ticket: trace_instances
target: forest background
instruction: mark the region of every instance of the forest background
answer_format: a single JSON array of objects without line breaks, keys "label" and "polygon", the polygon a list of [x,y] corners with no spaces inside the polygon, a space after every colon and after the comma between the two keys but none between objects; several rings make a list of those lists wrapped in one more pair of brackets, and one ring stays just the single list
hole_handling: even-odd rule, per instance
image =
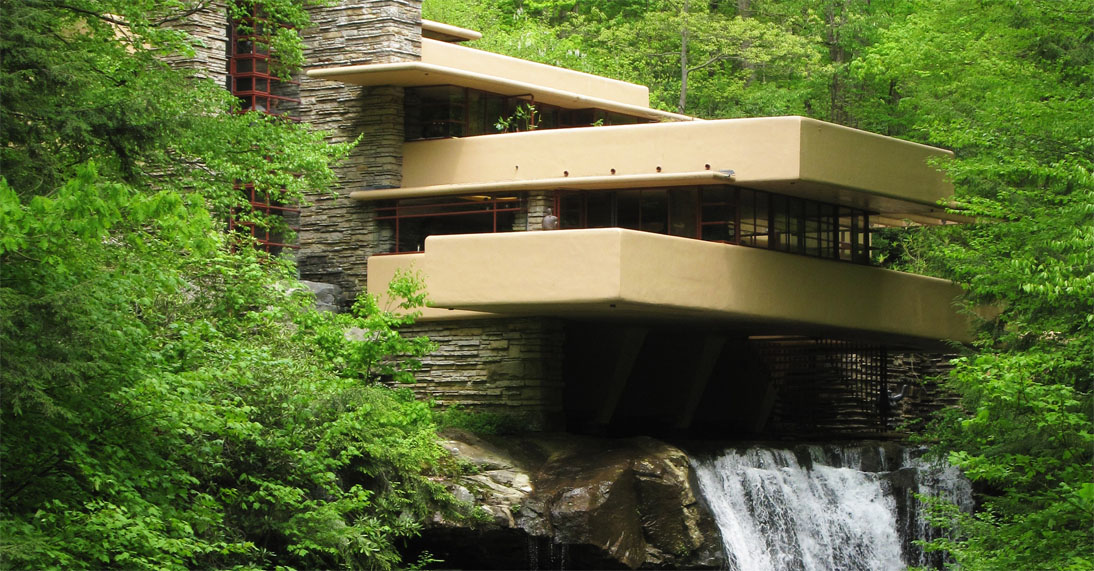
[{"label": "forest background", "polygon": [[[242,179],[297,199],[331,185],[330,165],[346,152],[299,125],[235,114],[224,89],[163,64],[165,55],[189,51],[191,40],[170,26],[198,4],[160,0],[5,0],[0,11],[0,264],[0,560],[5,567],[123,568],[388,568],[399,564],[396,546],[444,496],[429,478],[442,462],[427,407],[373,382],[386,354],[404,354],[408,364],[429,345],[391,335],[400,322],[366,298],[351,315],[316,314],[288,263],[264,258],[220,231],[228,212],[241,206],[234,182]],[[963,307],[991,307],[998,316],[980,322],[976,346],[963,352],[949,381],[964,400],[935,423],[925,438],[978,483],[980,509],[975,516],[938,512],[957,538],[938,542],[965,569],[1091,569],[1094,453],[1094,178],[1094,4],[1089,0],[524,0],[425,0],[425,17],[484,31],[476,47],[649,85],[655,106],[709,118],[798,114],[950,149],[956,158],[941,165],[956,185],[953,208],[978,223],[879,234],[883,264],[958,280],[967,289]],[[270,15],[288,24],[306,27],[306,14],[297,0],[264,0]],[[300,49],[291,37],[276,42],[290,65]],[[360,342],[341,334],[349,326],[368,332]]]}]

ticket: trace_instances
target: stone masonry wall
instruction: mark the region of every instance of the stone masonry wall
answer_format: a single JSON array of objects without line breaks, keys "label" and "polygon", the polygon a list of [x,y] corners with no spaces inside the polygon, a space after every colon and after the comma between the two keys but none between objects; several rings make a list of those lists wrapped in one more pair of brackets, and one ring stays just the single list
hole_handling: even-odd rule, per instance
[{"label": "stone masonry wall", "polygon": [[[350,191],[400,186],[402,176],[402,145],[404,141],[403,92],[399,87],[364,87],[306,78],[301,78],[302,120],[328,133],[330,142],[361,141],[347,159],[335,169],[339,179],[335,196],[320,194],[311,197],[312,206],[306,209],[301,221],[300,244],[297,260],[302,279],[335,284],[343,289],[346,304],[365,286],[368,256],[380,250],[373,208],[349,198]],[[421,29],[420,0],[346,0],[335,5],[311,7],[312,26],[302,32],[308,69],[375,63],[389,63],[420,60]]]},{"label": "stone masonry wall", "polygon": [[416,373],[417,383],[408,385],[420,399],[436,401],[441,406],[461,405],[477,411],[507,414],[527,419],[529,429],[561,429],[563,385],[562,370],[564,334],[561,321],[534,317],[423,323],[402,329],[403,334],[410,336],[424,335],[437,344],[437,350],[423,359],[423,369]]},{"label": "stone masonry wall", "polygon": [[517,214],[513,229],[516,231],[537,231],[542,229],[542,219],[546,216],[548,209],[554,208],[554,199],[555,193],[552,191],[532,191],[526,193],[525,199],[526,203],[525,211]]},{"label": "stone masonry wall", "polygon": [[171,28],[187,32],[201,41],[195,47],[193,56],[174,55],[167,58],[174,67],[193,69],[196,77],[211,78],[218,84],[227,88],[228,64],[228,36],[229,28],[226,2],[222,0],[214,0],[199,10],[185,18],[168,24]]},{"label": "stone masonry wall", "polygon": [[958,406],[959,397],[946,389],[943,383],[952,368],[951,361],[957,354],[924,353],[893,353],[889,354],[888,371],[894,390],[898,390],[907,385],[906,397],[900,401],[896,410],[899,421],[898,428],[910,432],[915,432],[921,429],[933,413],[943,408]]}]

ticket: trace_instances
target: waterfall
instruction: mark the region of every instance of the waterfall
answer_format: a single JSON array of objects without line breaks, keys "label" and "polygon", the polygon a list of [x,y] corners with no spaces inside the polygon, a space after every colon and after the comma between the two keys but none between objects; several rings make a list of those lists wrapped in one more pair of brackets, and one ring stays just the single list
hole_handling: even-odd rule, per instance
[{"label": "waterfall", "polygon": [[903,534],[905,538],[906,560],[911,565],[935,568],[942,568],[944,562],[942,553],[927,553],[915,546],[908,547],[913,539],[934,539],[939,537],[939,530],[932,528],[925,518],[919,515],[924,505],[915,499],[914,494],[939,498],[955,504],[964,512],[971,513],[974,507],[971,484],[956,467],[940,461],[930,462],[916,456],[909,450],[904,450],[902,470],[914,470],[914,486],[905,487],[905,502],[909,509],[904,524]]},{"label": "waterfall", "polygon": [[928,528],[919,522],[920,507],[913,493],[937,494],[945,489],[948,499],[971,497],[967,483],[956,473],[914,458],[909,453],[892,454],[879,447],[844,448],[804,446],[791,451],[756,447],[692,460],[700,486],[722,534],[729,569],[746,570],[892,570],[930,563],[912,539],[927,538]]}]

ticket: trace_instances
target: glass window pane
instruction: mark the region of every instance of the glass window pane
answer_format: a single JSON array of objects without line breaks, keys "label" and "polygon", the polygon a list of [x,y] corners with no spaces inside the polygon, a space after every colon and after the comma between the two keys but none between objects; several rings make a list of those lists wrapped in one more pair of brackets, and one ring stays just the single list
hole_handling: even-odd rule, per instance
[{"label": "glass window pane", "polygon": [[853,217],[850,209],[845,207],[838,207],[838,243],[839,259],[847,261],[851,261],[852,257],[852,242],[854,237],[852,228],[854,223]]},{"label": "glass window pane", "polygon": [[804,254],[805,252],[804,229],[804,200],[797,198],[788,198],[789,238],[789,251]]},{"label": "glass window pane", "polygon": [[771,205],[773,225],[772,241],[771,248],[787,252],[789,244],[789,232],[788,211],[787,198],[777,195],[771,195]]},{"label": "glass window pane", "polygon": [[769,247],[769,195],[766,193],[742,189],[740,194],[741,222],[741,244],[765,248]]},{"label": "glass window pane", "polygon": [[482,135],[488,132],[484,113],[485,109],[483,97],[483,93],[475,90],[468,90],[467,109],[467,124],[464,132],[464,136]]},{"label": "glass window pane", "polygon": [[735,211],[736,189],[724,187],[703,187],[701,191],[701,217],[702,233],[701,238],[705,240],[731,242],[736,241],[735,230]]},{"label": "glass window pane", "polygon": [[820,204],[812,201],[804,201],[803,224],[803,240],[804,254],[812,256],[822,256],[821,241]]},{"label": "glass window pane", "polygon": [[648,189],[641,192],[641,227],[643,231],[666,234],[668,230],[668,206],[667,191],[663,189]]},{"label": "glass window pane", "polygon": [[585,226],[589,228],[603,228],[612,226],[612,212],[613,196],[611,192],[597,191],[590,191],[585,193],[586,199],[586,215]]},{"label": "glass window pane", "polygon": [[742,245],[755,246],[757,233],[755,203],[755,191],[747,189],[741,189],[739,195],[740,229],[740,242]]},{"label": "glass window pane", "polygon": [[694,238],[698,236],[696,225],[697,221],[698,199],[699,189],[674,189],[669,191],[669,218],[671,235]]},{"label": "glass window pane", "polygon": [[486,96],[484,117],[486,133],[495,133],[501,131],[497,127],[497,123],[503,118],[507,117],[506,109],[507,101],[505,97],[491,94]]},{"label": "glass window pane", "polygon": [[617,195],[617,226],[622,228],[639,229],[639,213],[640,191],[636,190],[627,190],[625,191],[619,191]]},{"label": "glass window pane", "polygon": [[585,227],[582,217],[582,202],[583,194],[576,192],[568,192],[559,194],[560,213],[558,213],[559,221],[559,227],[564,229],[581,228]]}]

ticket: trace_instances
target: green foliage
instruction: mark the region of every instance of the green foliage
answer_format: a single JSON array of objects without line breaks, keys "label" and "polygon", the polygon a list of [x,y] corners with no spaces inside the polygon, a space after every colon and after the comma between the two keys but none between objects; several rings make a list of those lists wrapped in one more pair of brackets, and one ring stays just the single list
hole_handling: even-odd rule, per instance
[{"label": "green foliage", "polygon": [[[303,46],[297,30],[307,27],[310,21],[304,2],[297,0],[235,0],[228,3],[228,12],[233,19],[242,22],[240,32],[250,35],[256,35],[265,39],[271,54],[276,56],[271,62],[273,71],[285,78],[305,63],[303,55]],[[255,14],[256,10],[271,24],[256,29],[245,24],[249,18]]]},{"label": "green foliage", "polygon": [[3,538],[0,555],[11,566],[166,568],[247,566],[392,568],[398,561],[393,539],[410,535],[445,492],[425,476],[443,452],[435,443],[430,410],[405,391],[393,391],[373,382],[388,366],[406,373],[407,366],[379,363],[391,356],[417,356],[430,347],[425,340],[403,339],[390,329],[410,319],[378,310],[375,299],[362,298],[351,314],[315,313],[310,293],[294,283],[291,267],[247,249],[230,255],[205,210],[166,193],[139,193],[125,185],[104,181],[90,164],[52,197],[36,197],[25,205],[0,178],[0,199],[4,211],[0,329],[2,380]]},{"label": "green foliage", "polygon": [[516,434],[527,431],[527,419],[519,415],[482,411],[469,411],[458,405],[454,405],[437,414],[437,423],[440,428],[458,428],[481,434],[498,435],[507,435]]},{"label": "green foliage", "polygon": [[153,0],[85,0],[63,3],[23,0],[6,4],[0,16],[3,73],[0,77],[0,125],[6,144],[0,148],[0,169],[17,195],[49,194],[69,180],[75,167],[93,160],[104,177],[138,186],[179,189],[202,196],[219,216],[244,203],[242,194],[233,190],[236,180],[253,181],[258,192],[282,195],[285,201],[299,200],[305,193],[326,188],[334,179],[327,165],[348,153],[348,145],[330,145],[305,125],[289,123],[259,114],[228,113],[236,101],[224,88],[209,80],[199,80],[165,62],[169,55],[193,55],[193,41],[170,25],[187,16],[183,4]]},{"label": "green foliage", "polygon": [[944,166],[957,187],[956,204],[962,213],[983,218],[981,223],[909,233],[901,245],[910,254],[902,260],[911,269],[951,278],[967,287],[967,308],[986,308],[991,318],[982,320],[975,353],[957,361],[950,385],[963,398],[962,409],[946,412],[930,434],[939,441],[938,449],[983,487],[981,512],[947,519],[960,538],[938,542],[935,547],[949,551],[964,569],[1088,569],[1094,567],[1089,537],[1094,521],[1092,474],[1094,470],[1094,399],[1094,145],[1089,122],[1094,113],[1094,7],[1088,2],[1025,3],[987,1],[973,14],[960,2],[922,3],[905,23],[891,28],[855,70],[865,79],[899,85],[903,97],[885,121],[899,125],[924,142],[953,148],[957,158]]},{"label": "green foliage", "polygon": [[494,125],[497,131],[502,132],[514,132],[535,130],[537,128],[536,121],[536,107],[530,103],[524,102],[517,105],[512,114],[507,117],[499,117]]},{"label": "green foliage", "polygon": [[[304,126],[231,110],[231,100],[220,86],[171,69],[162,58],[189,50],[189,39],[170,25],[186,17],[187,5],[178,2],[83,0],[61,3],[27,0],[5,3],[0,13],[0,98],[4,144],[0,146],[0,396],[0,566],[5,568],[126,569],[238,568],[392,568],[400,565],[396,548],[447,496],[430,477],[441,456],[428,406],[376,382],[380,377],[407,377],[429,342],[400,337],[395,329],[413,316],[381,310],[373,298],[361,298],[351,314],[318,314],[290,264],[232,244],[221,223],[227,210],[244,204],[234,182],[243,179],[293,200],[324,188],[333,177],[328,165],[347,151]],[[414,291],[413,279],[396,282],[393,297]]]},{"label": "green foliage", "polygon": [[[862,0],[707,2],[676,0],[625,0],[589,3],[560,0],[531,1],[429,0],[422,6],[426,17],[489,32],[474,46],[532,60],[649,85],[652,106],[677,111],[680,103],[682,70],[689,76],[683,111],[701,117],[716,118],[781,114],[800,114],[855,123],[848,110],[854,96],[866,88],[850,78],[847,69],[855,54],[871,43],[883,28],[905,11],[906,2],[896,0],[867,2]],[[687,58],[681,59],[686,31]]]}]

